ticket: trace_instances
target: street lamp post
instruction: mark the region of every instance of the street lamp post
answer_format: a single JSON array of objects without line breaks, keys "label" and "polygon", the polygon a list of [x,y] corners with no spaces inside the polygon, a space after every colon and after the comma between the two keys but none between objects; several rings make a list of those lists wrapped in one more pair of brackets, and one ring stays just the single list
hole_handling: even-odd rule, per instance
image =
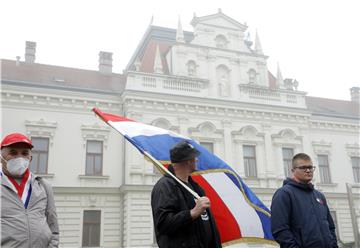
[{"label": "street lamp post", "polygon": [[356,212],[355,209],[354,201],[353,196],[352,188],[360,188],[360,185],[356,184],[354,184],[346,183],[347,192],[348,196],[348,200],[349,204],[351,217],[354,235],[354,247],[360,247],[359,234],[359,230],[357,218],[358,217]]}]

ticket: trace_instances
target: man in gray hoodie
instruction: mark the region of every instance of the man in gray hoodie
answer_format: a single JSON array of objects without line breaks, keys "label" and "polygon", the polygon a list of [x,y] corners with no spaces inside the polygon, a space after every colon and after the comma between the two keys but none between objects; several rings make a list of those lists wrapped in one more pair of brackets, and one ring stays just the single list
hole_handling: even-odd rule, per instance
[{"label": "man in gray hoodie", "polygon": [[13,133],[4,137],[1,143],[1,163],[2,173],[0,170],[1,180],[1,247],[34,247],[38,248],[49,247],[58,247],[59,243],[59,231],[52,189],[50,185],[40,177],[36,176],[30,172],[29,167],[32,158],[31,153],[33,146],[31,140],[27,137],[19,133]]}]

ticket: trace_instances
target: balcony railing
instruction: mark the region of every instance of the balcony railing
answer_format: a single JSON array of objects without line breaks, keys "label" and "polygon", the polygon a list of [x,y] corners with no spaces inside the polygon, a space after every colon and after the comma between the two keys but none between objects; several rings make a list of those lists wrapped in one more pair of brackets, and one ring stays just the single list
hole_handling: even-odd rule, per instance
[{"label": "balcony railing", "polygon": [[271,89],[267,87],[263,86],[246,84],[239,84],[240,99],[247,101],[252,99],[260,103],[266,103],[271,104],[289,106],[306,108],[305,102],[305,98],[306,92],[288,90],[286,89]]},{"label": "balcony railing", "polygon": [[254,86],[248,85],[244,85],[240,84],[239,87],[241,96],[242,95],[248,95],[249,98],[257,98],[269,100],[274,101],[281,101],[281,97],[280,92],[263,87]]},{"label": "balcony railing", "polygon": [[215,82],[211,82],[212,86],[211,88],[210,81],[206,79],[195,78],[183,76],[179,76],[136,72],[131,71],[128,75],[126,88],[130,90],[136,90],[154,92],[169,94],[186,95],[200,97],[223,99],[235,101],[249,102],[263,104],[301,108],[306,108],[305,99],[306,92],[284,89],[272,89],[266,86],[250,84],[238,84],[238,88],[237,90],[235,84],[229,86],[231,89],[229,94],[225,97],[216,90],[218,84]]},{"label": "balcony railing", "polygon": [[164,90],[176,92],[189,92],[198,93],[207,88],[209,81],[201,79],[195,79],[188,77],[171,76],[167,75],[161,75],[153,76],[148,74],[140,73],[133,74],[129,75],[128,80],[128,88],[145,88],[156,90],[156,89],[160,90]]}]

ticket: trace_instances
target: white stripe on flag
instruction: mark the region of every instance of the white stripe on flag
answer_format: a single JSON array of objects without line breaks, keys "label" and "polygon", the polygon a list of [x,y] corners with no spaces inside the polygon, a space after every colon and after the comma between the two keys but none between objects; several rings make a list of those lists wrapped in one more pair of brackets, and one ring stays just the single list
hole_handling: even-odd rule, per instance
[{"label": "white stripe on flag", "polygon": [[222,173],[208,173],[202,175],[208,182],[217,193],[223,201],[233,215],[239,225],[241,231],[242,237],[258,237],[263,238],[264,234],[261,221],[259,217],[254,208],[251,207],[246,201],[242,193],[226,174]]},{"label": "white stripe on flag", "polygon": [[141,135],[146,136],[161,135],[166,134],[174,137],[178,137],[186,139],[190,139],[188,138],[167,130],[153,126],[141,123],[136,122],[122,121],[115,122],[111,121],[109,121],[109,125],[110,124],[124,135],[129,135],[127,136],[133,137]]}]

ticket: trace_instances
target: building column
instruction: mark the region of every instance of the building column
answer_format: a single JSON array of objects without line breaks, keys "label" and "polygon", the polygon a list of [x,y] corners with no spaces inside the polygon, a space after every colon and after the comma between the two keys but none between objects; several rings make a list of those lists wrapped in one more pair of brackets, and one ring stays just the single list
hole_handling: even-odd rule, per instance
[{"label": "building column", "polygon": [[222,122],[224,133],[223,139],[224,145],[224,156],[225,162],[229,165],[234,169],[235,169],[235,166],[233,164],[234,161],[232,156],[233,152],[233,147],[231,133],[231,124],[232,124],[230,120],[223,120]]},{"label": "building column", "polygon": [[311,142],[310,137],[310,133],[308,128],[301,128],[300,130],[300,134],[302,137],[302,151],[298,151],[301,152],[308,153],[309,155],[313,155],[313,151]]},{"label": "building column", "polygon": [[187,117],[183,116],[179,116],[178,119],[179,126],[179,130],[181,135],[188,136],[188,128],[187,124],[189,123],[189,119]]},{"label": "building column", "polygon": [[245,172],[243,162],[243,156],[242,145],[243,143],[239,140],[235,140],[234,143],[234,151],[235,163],[237,163],[233,165],[234,170],[241,176],[239,177],[245,178]]},{"label": "building column", "polygon": [[263,124],[264,138],[265,153],[266,169],[265,169],[267,180],[268,178],[269,187],[276,187],[276,179],[275,166],[273,153],[274,153],[271,135],[271,125],[269,124]]}]

